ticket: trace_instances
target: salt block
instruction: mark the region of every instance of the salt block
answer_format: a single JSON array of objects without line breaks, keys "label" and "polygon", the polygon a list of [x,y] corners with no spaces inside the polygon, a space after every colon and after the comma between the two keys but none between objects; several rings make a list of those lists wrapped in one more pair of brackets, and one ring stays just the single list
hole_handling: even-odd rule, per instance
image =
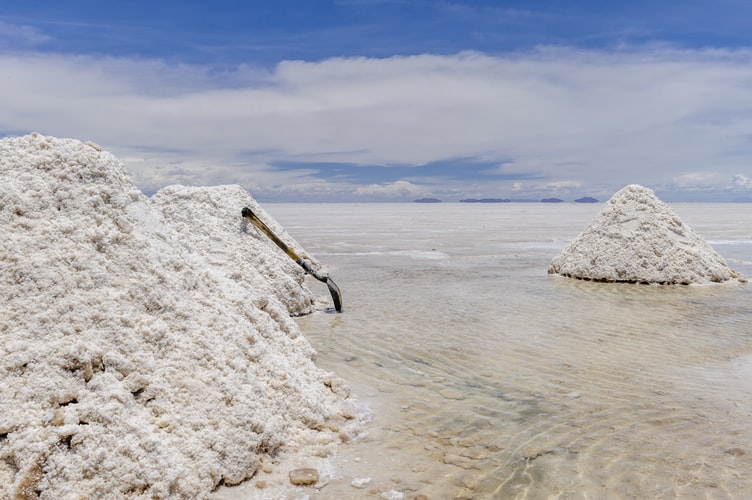
[{"label": "salt block", "polygon": [[660,284],[697,284],[729,281],[734,279],[746,281],[744,277],[729,268],[725,260],[687,225],[683,223],[674,210],[659,199],[651,189],[634,184],[621,189],[607,202],[602,210],[582,233],[551,262],[548,273],[574,278],[597,281]]}]

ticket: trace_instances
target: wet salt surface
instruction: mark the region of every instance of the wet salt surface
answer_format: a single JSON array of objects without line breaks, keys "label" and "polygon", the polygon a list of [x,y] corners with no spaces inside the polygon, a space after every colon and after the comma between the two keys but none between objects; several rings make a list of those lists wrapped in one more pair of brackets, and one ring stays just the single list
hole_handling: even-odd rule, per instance
[{"label": "wet salt surface", "polygon": [[[752,493],[752,336],[749,285],[735,284],[667,287],[586,282],[546,275],[549,261],[591,221],[602,205],[505,204],[484,206],[458,204],[424,205],[270,205],[264,206],[308,251],[329,267],[344,296],[345,314],[317,314],[296,320],[318,354],[317,365],[344,378],[375,414],[360,438],[340,446],[325,485],[292,489],[282,498],[414,498],[425,494],[428,498],[657,497],[748,498]],[[671,204],[680,217],[715,248],[737,272],[752,275],[752,205]],[[325,297],[326,288],[311,280],[309,288]]]}]

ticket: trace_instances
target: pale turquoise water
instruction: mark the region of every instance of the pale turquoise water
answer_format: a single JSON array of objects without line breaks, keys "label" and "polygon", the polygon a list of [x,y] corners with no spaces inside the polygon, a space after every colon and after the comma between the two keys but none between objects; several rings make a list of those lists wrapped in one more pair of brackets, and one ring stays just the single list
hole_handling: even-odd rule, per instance
[{"label": "pale turquoise water", "polygon": [[[547,275],[548,262],[592,220],[602,205],[499,204],[495,205],[440,204],[270,205],[264,207],[311,253],[329,267],[344,296],[345,314],[318,314],[298,320],[303,332],[319,353],[318,364],[350,382],[357,397],[375,410],[375,418],[366,428],[367,436],[340,447],[336,479],[311,498],[369,498],[388,491],[442,498],[752,498],[752,296],[750,285],[667,287],[582,282]],[[740,272],[752,275],[752,205],[678,205],[673,209]],[[354,489],[351,479],[370,477],[367,489]],[[308,286],[326,297],[326,286],[312,280]]]}]

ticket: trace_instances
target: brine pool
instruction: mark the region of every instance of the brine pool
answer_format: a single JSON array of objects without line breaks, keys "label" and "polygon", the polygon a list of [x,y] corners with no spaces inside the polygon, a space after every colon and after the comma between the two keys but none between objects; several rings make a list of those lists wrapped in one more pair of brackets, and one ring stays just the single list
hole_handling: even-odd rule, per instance
[{"label": "brine pool", "polygon": [[[346,379],[357,399],[373,414],[359,437],[339,446],[325,487],[291,490],[283,498],[751,498],[752,492],[752,294],[750,285],[656,286],[585,282],[547,275],[548,262],[585,228],[601,208],[601,204],[271,204],[264,207],[309,252],[329,268],[344,297],[344,314],[319,313],[296,320],[318,354],[317,365]],[[678,215],[743,275],[752,275],[752,204],[672,204]],[[311,279],[309,287],[325,299],[329,292],[323,284]]]}]

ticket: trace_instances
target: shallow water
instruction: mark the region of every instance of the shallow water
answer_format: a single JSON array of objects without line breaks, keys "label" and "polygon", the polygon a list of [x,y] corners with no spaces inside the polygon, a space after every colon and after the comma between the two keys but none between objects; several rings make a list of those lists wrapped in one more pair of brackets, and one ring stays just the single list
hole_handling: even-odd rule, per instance
[{"label": "shallow water", "polygon": [[[351,384],[357,398],[375,411],[361,438],[341,446],[334,462],[334,478],[322,489],[305,491],[312,498],[366,498],[376,496],[446,498],[751,498],[752,492],[752,321],[750,286],[738,284],[670,287],[585,282],[547,275],[548,264],[592,219],[603,205],[557,204],[451,204],[273,205],[264,206],[306,249],[328,267],[344,296],[345,314],[317,314],[297,320],[303,332],[318,352],[318,366],[335,372]],[[679,216],[726,258],[733,269],[752,275],[752,205],[674,205]],[[326,286],[312,279],[310,288],[327,296]]]}]

